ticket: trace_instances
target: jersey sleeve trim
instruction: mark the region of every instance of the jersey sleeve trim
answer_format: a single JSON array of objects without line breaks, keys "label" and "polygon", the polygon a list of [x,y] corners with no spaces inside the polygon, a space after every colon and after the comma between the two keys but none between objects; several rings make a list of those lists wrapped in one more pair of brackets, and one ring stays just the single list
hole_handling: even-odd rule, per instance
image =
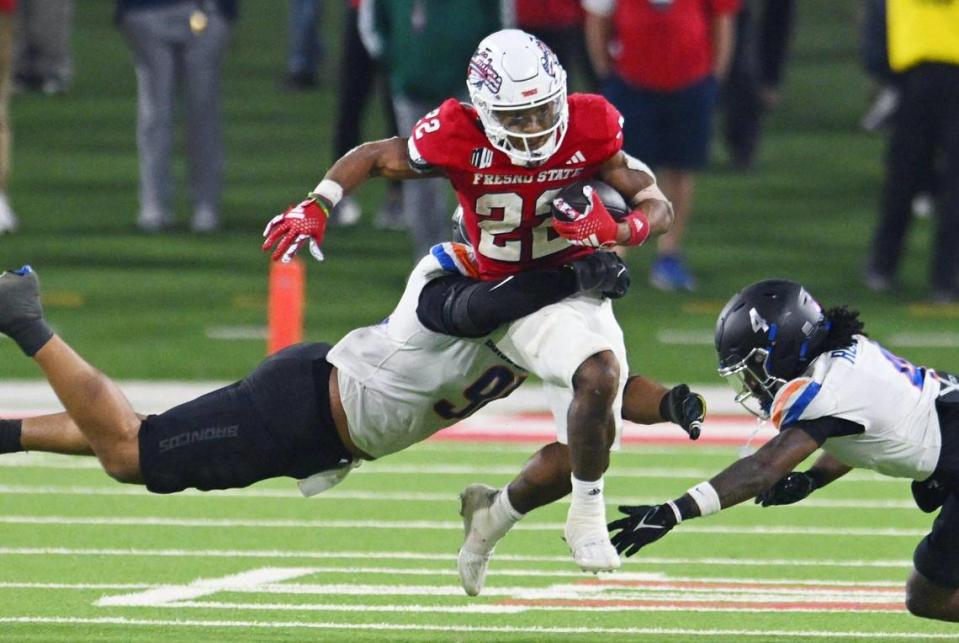
[{"label": "jersey sleeve trim", "polygon": [[479,270],[474,256],[468,247],[464,244],[447,242],[433,246],[431,253],[445,271],[477,279],[479,278]]},{"label": "jersey sleeve trim", "polygon": [[408,159],[408,163],[411,168],[418,172],[429,172],[433,167],[422,155],[415,143],[413,137],[410,137],[407,141]]},{"label": "jersey sleeve trim", "polygon": [[820,392],[822,386],[817,382],[809,378],[799,378],[786,384],[776,397],[773,403],[770,415],[773,424],[779,429],[797,421]]}]

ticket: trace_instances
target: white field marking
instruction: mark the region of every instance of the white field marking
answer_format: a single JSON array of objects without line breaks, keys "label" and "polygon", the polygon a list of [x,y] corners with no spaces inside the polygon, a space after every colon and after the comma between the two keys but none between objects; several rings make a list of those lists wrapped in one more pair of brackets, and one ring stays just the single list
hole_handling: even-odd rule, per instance
[{"label": "white field marking", "polygon": [[[0,524],[49,524],[64,525],[162,527],[201,528],[268,528],[309,529],[420,530],[462,531],[462,521],[395,520],[391,521],[359,520],[223,519],[154,517],[112,517],[38,516],[0,516]],[[872,537],[919,537],[928,533],[928,529],[778,526],[744,526],[690,525],[677,532],[678,534],[783,535],[814,535]],[[512,531],[561,531],[566,523],[519,523],[513,527]]]},{"label": "white field marking", "polygon": [[[652,455],[689,457],[692,448],[697,456],[714,457],[723,457],[729,459],[736,459],[736,447],[727,445],[705,444],[690,441],[688,445],[631,444],[623,445],[620,451],[614,452],[620,456],[631,457]],[[516,443],[487,441],[481,442],[428,440],[417,444],[414,448],[418,451],[432,451],[448,453],[481,452],[511,452],[529,455],[538,448],[535,444],[520,442]]]},{"label": "white field marking", "polygon": [[[610,580],[600,583],[591,584],[581,583],[556,584],[539,588],[524,586],[503,586],[485,587],[483,597],[505,597],[520,600],[644,600],[678,602],[712,601],[717,602],[755,602],[762,603],[787,601],[804,603],[824,601],[878,603],[904,600],[905,595],[903,587],[862,587],[854,590],[847,587],[826,588],[820,587],[792,587],[767,585],[758,590],[753,586],[736,587],[738,584],[685,583],[671,581],[640,581],[620,582]],[[350,583],[318,583],[310,584],[286,583],[268,584],[228,589],[237,593],[347,596],[408,596],[463,597],[461,585],[393,585]],[[155,605],[140,600],[136,605]],[[169,599],[161,603],[172,603]]]},{"label": "white field marking", "polygon": [[959,347],[959,333],[953,332],[933,332],[929,333],[897,333],[890,336],[883,344],[898,347],[919,347],[952,348]]},{"label": "white field marking", "polygon": [[731,605],[725,606],[688,606],[666,603],[659,605],[644,603],[640,605],[624,603],[605,606],[593,604],[583,605],[568,604],[550,605],[523,604],[519,605],[504,604],[431,605],[409,604],[390,605],[378,604],[338,604],[234,603],[211,601],[187,601],[179,603],[161,605],[149,607],[211,609],[246,611],[277,611],[370,612],[389,613],[404,612],[427,613],[449,613],[516,614],[533,611],[560,612],[656,612],[706,612],[761,613],[778,612],[801,613],[845,612],[866,613],[891,613],[889,608],[871,608],[860,605],[847,609],[830,608],[826,611],[821,605],[811,604],[808,608],[795,605],[787,607],[769,607],[757,606],[747,607]]},{"label": "white field marking", "polygon": [[836,639],[841,638],[882,639],[936,639],[955,640],[955,632],[943,633],[926,633],[893,631],[825,630],[721,629],[606,627],[482,626],[447,624],[357,623],[299,621],[269,621],[158,619],[137,619],[122,617],[60,617],[10,616],[0,618],[0,624],[106,625],[155,627],[224,628],[271,630],[290,629],[329,630],[354,630],[358,628],[367,631],[446,632],[544,635],[555,634],[607,634],[663,636],[742,637],[781,638],[788,640],[799,638]]},{"label": "white field marking", "polygon": [[[685,583],[741,584],[762,586],[773,585],[808,586],[812,588],[834,587],[851,588],[865,587],[870,588],[902,588],[903,580],[883,580],[867,581],[830,579],[826,580],[725,577],[692,577],[668,576],[663,573],[639,573],[618,571],[604,576],[601,582],[610,585],[640,581],[660,581],[680,584]],[[342,574],[352,577],[364,575],[430,576],[458,576],[458,571],[449,568],[357,567],[340,567],[318,566],[311,568],[313,574]],[[0,582],[0,589],[103,590],[135,590],[162,587],[165,583],[48,583],[26,582]],[[556,577],[583,579],[584,575],[581,571],[566,570],[508,569],[496,567],[495,576],[552,578]]]},{"label": "white field marking", "polygon": [[[42,556],[61,555],[68,556],[168,557],[300,559],[309,560],[352,559],[409,560],[441,562],[452,562],[458,557],[454,554],[401,551],[331,551],[251,550],[191,549],[93,548],[22,548],[0,547],[0,556]],[[910,559],[808,559],[689,557],[644,557],[626,562],[627,564],[646,565],[681,565],[788,567],[851,567],[909,568],[913,565]],[[547,563],[570,564],[570,556],[496,554],[496,562]]]},{"label": "white field marking", "polygon": [[205,335],[208,339],[229,341],[244,340],[265,340],[268,336],[268,328],[261,326],[214,326],[205,329]]},{"label": "white field marking", "polygon": [[[530,606],[518,605],[477,604],[437,605],[402,604],[395,605],[373,604],[369,605],[349,604],[318,604],[314,603],[304,604],[276,603],[235,603],[211,601],[185,601],[171,604],[158,605],[149,607],[212,609],[256,611],[312,611],[335,612],[376,612],[391,613],[400,612],[429,613],[509,614],[517,614],[530,611]],[[465,598],[465,592],[460,587],[458,595]],[[362,629],[363,626],[359,624],[355,627]],[[557,608],[545,608],[551,611]]]},{"label": "white field marking", "polygon": [[694,345],[713,346],[715,341],[715,337],[714,333],[708,331],[690,330],[662,329],[657,332],[656,336],[658,341],[663,344],[684,345]]},{"label": "white field marking", "polygon": [[[67,486],[45,485],[10,485],[0,484],[0,494],[45,495],[118,496],[157,496],[142,487],[120,486]],[[339,490],[335,489],[310,498],[311,501],[322,500],[434,502],[442,502],[454,500],[456,496],[455,492],[444,493],[365,491]],[[906,500],[817,499],[813,496],[790,508],[808,508],[904,509],[913,510],[917,508],[914,502]],[[287,499],[302,500],[303,496],[296,490],[243,489],[204,492],[189,490],[177,493],[177,497],[208,499],[234,498],[238,499],[251,498]],[[606,496],[606,502],[611,505],[624,504],[655,504],[663,500],[658,497],[622,496]],[[558,500],[557,504],[569,503],[569,497]],[[762,508],[752,504],[743,504],[744,508]]]},{"label": "white field marking", "polygon": [[24,582],[0,582],[0,589],[59,589],[82,590],[132,590],[156,587],[159,584],[135,583],[46,583]]},{"label": "white field marking", "polygon": [[[425,464],[392,464],[380,462],[368,462],[350,475],[414,475],[418,477],[425,475],[514,476],[518,471],[520,465],[508,466],[478,466],[458,464],[431,463]],[[3,455],[0,459],[0,468],[100,469],[100,463],[92,457],[60,456],[51,454],[18,453]],[[675,479],[710,478],[717,472],[713,469],[669,467],[614,467],[609,474],[610,478],[654,478]],[[872,471],[856,470],[843,477],[843,482],[891,482],[902,484],[905,480],[881,475]]]},{"label": "white field marking", "polygon": [[153,588],[137,593],[101,597],[94,605],[99,606],[157,606],[178,601],[192,599],[224,591],[257,591],[258,587],[289,579],[312,574],[313,568],[278,568],[266,567],[218,578],[200,578],[186,585],[167,585]]}]

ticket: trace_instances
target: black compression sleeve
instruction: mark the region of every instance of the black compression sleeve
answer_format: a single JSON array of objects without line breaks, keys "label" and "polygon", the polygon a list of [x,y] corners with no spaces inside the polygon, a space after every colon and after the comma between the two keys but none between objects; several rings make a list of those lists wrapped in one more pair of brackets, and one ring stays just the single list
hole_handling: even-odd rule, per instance
[{"label": "black compression sleeve", "polygon": [[802,430],[815,440],[821,446],[829,437],[838,437],[862,433],[866,430],[863,425],[846,419],[829,416],[808,420],[804,420],[791,424],[783,429],[795,427]]},{"label": "black compression sleeve", "polygon": [[462,337],[480,337],[488,334],[500,325],[515,320],[532,313],[547,305],[557,302],[577,292],[575,276],[571,270],[559,268],[520,273],[502,280],[483,282],[457,275],[437,278],[426,285],[420,295],[417,312],[420,322],[429,329],[444,334]]}]

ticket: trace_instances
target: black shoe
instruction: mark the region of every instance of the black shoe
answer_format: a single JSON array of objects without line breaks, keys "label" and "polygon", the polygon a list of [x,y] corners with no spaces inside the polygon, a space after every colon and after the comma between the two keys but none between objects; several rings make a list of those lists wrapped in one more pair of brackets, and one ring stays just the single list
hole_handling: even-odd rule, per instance
[{"label": "black shoe", "polygon": [[52,332],[44,320],[40,297],[38,277],[28,265],[16,270],[3,272],[0,276],[0,332],[12,338],[29,357],[38,351],[52,336]]},{"label": "black shoe", "polygon": [[924,481],[913,481],[911,485],[911,489],[914,500],[916,504],[923,512],[928,513],[934,512],[943,505],[950,492],[948,488],[943,485],[937,480],[930,478]]}]

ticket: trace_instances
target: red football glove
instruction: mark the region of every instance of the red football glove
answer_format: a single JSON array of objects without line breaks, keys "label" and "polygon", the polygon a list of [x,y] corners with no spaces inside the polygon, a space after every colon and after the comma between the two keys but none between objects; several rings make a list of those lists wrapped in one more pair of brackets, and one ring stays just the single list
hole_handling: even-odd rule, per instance
[{"label": "red football glove", "polygon": [[272,219],[267,225],[263,234],[266,239],[262,246],[263,251],[268,252],[276,244],[271,256],[273,261],[279,260],[285,263],[289,263],[303,244],[308,241],[311,254],[317,261],[322,261],[324,257],[320,247],[323,241],[327,224],[332,207],[323,197],[315,196],[289,208]]},{"label": "red football glove", "polygon": [[584,212],[579,212],[561,198],[554,199],[553,204],[554,208],[563,214],[563,218],[553,217],[553,227],[558,233],[572,244],[597,248],[612,246],[617,244],[618,224],[612,217],[593,188],[587,185],[583,189],[583,194],[591,201]]}]

